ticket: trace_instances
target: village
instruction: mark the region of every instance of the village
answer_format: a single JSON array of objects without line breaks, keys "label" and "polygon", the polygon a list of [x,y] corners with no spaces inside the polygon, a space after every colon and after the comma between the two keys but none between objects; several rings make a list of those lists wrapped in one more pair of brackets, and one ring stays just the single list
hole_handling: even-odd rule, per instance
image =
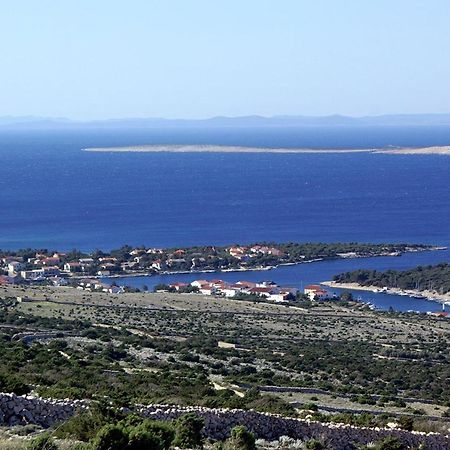
[{"label": "village", "polygon": [[118,249],[105,252],[98,250],[88,253],[77,251],[65,252],[27,249],[14,252],[0,251],[0,283],[35,282],[46,280],[56,284],[63,283],[62,278],[111,277],[130,275],[144,275],[187,272],[264,270],[283,265],[296,264],[327,259],[352,258],[380,256],[398,256],[402,253],[429,250],[434,248],[424,245],[390,244],[326,243],[290,243],[286,244],[264,244],[192,247],[166,249],[124,246]]},{"label": "village", "polygon": [[324,300],[332,297],[321,285],[308,285],[301,291],[294,287],[283,287],[278,285],[273,281],[252,282],[248,281],[238,281],[235,283],[228,283],[220,279],[206,280],[200,279],[195,280],[190,283],[177,282],[167,285],[160,285],[155,288],[155,292],[169,292],[188,293],[197,292],[203,295],[212,296],[220,296],[228,298],[243,299],[247,300],[256,299],[261,299],[280,303],[294,301],[300,298],[312,300]]},{"label": "village", "polygon": [[[14,284],[67,286],[82,290],[118,294],[124,293],[133,289],[125,286],[120,286],[115,282],[109,283],[102,280],[120,267],[127,270],[135,264],[139,264],[141,250],[134,249],[129,252],[133,258],[132,265],[128,262],[122,263],[122,266],[118,266],[116,257],[109,256],[91,257],[84,257],[68,261],[68,255],[63,253],[36,253],[31,257],[17,256],[4,256],[1,260],[0,270],[5,274],[0,275],[0,285]],[[320,285],[308,285],[301,292],[298,288],[280,286],[273,281],[252,282],[248,281],[238,281],[234,283],[229,283],[219,279],[208,280],[198,279],[190,283],[178,282],[167,285],[158,285],[154,290],[158,292],[197,293],[204,295],[241,299],[267,300],[279,303],[293,301],[299,298],[314,300],[323,300],[330,297],[329,293]],[[275,248],[262,247],[258,246],[245,250],[241,247],[231,247],[228,252],[237,259],[250,257],[245,251],[253,253],[262,252],[277,253]],[[158,249],[151,249],[152,254],[160,254]],[[158,259],[152,266],[161,265]],[[159,267],[152,267],[157,271]]]}]

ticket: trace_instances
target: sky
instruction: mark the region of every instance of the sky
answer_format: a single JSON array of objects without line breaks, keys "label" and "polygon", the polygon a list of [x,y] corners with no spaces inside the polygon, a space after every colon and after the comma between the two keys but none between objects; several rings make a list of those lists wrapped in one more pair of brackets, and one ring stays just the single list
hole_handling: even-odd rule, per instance
[{"label": "sky", "polygon": [[340,114],[356,116],[396,113],[450,113],[450,0],[221,0],[38,0],[0,0],[0,116],[16,116],[31,115],[86,120],[131,117],[202,118],[220,115],[230,116],[253,115],[319,115]]}]

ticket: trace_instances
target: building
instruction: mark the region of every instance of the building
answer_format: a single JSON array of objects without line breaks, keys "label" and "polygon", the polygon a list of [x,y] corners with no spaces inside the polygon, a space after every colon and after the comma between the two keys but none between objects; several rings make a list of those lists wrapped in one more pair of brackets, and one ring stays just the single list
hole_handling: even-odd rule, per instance
[{"label": "building", "polygon": [[64,271],[71,273],[80,272],[82,271],[82,268],[80,263],[75,261],[71,261],[73,262],[68,262],[64,264]]},{"label": "building", "polygon": [[174,282],[176,283],[169,284],[169,287],[176,290],[177,292],[181,290],[179,289],[185,288],[189,286],[189,284],[181,282]]},{"label": "building", "polygon": [[308,296],[311,300],[318,300],[323,299],[328,297],[328,292],[321,287],[323,286],[317,285],[309,285],[304,288],[304,294]]},{"label": "building", "polygon": [[25,263],[18,261],[10,261],[7,266],[8,274],[9,276],[13,276],[18,275],[21,270],[25,269],[26,265]]}]

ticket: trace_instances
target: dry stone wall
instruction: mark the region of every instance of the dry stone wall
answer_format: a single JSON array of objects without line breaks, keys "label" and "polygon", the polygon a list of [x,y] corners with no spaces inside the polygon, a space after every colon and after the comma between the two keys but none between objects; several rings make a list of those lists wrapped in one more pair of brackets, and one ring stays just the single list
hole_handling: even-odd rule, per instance
[{"label": "dry stone wall", "polygon": [[[432,433],[409,432],[401,430],[356,427],[348,425],[332,424],[324,424],[317,422],[243,410],[214,409],[199,407],[185,407],[165,405],[136,406],[126,411],[133,411],[146,417],[158,420],[170,420],[175,419],[186,413],[193,412],[205,419],[204,436],[214,440],[221,440],[228,437],[232,428],[237,425],[244,425],[258,437],[268,440],[276,440],[282,436],[286,436],[304,441],[313,438],[320,439],[326,442],[330,448],[337,450],[348,450],[352,444],[365,444],[379,440],[387,436],[394,436],[412,448],[417,448],[424,443],[426,450],[441,450],[450,449],[450,437]],[[17,396],[13,394],[0,394],[0,424],[13,425],[33,423],[44,427],[48,427],[68,419],[77,411],[89,408],[88,403],[84,401],[52,400],[46,400],[28,396]]]}]

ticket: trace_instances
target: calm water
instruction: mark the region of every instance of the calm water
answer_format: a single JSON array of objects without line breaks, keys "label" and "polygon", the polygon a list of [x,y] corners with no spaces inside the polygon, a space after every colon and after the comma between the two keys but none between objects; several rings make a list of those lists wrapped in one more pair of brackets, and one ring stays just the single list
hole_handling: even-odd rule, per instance
[{"label": "calm water", "polygon": [[[418,128],[311,128],[298,129],[173,129],[141,131],[93,131],[0,133],[0,248],[42,247],[52,249],[110,249],[126,243],[131,245],[170,246],[241,243],[259,241],[318,241],[415,242],[450,245],[450,156],[404,156],[361,154],[317,154],[99,154],[79,151],[84,147],[161,143],[204,143],[260,146],[366,148],[394,145],[441,145],[450,143],[450,127]],[[329,277],[330,272],[321,273],[316,265],[281,269],[271,277],[284,284],[284,273],[289,283],[320,281]]]},{"label": "calm water", "polygon": [[[122,285],[126,285],[141,288],[145,286],[151,291],[159,283],[169,284],[177,281],[186,282],[191,282],[196,279],[204,279],[209,280],[218,278],[230,282],[245,280],[251,281],[272,280],[283,286],[289,286],[301,289],[308,283],[319,283],[331,279],[335,274],[360,268],[382,270],[393,269],[404,270],[418,266],[450,261],[450,250],[439,251],[405,254],[399,257],[383,257],[350,259],[325,261],[289,266],[283,266],[266,271],[232,272],[192,274],[174,274],[139,277],[123,277],[118,280],[104,279],[105,283],[115,281]],[[422,312],[443,310],[441,304],[434,302],[402,296],[351,290],[356,298],[360,297],[362,301],[370,302],[380,309],[387,310],[391,307],[399,311],[418,311]],[[330,292],[340,293],[342,290],[329,288]]]}]

